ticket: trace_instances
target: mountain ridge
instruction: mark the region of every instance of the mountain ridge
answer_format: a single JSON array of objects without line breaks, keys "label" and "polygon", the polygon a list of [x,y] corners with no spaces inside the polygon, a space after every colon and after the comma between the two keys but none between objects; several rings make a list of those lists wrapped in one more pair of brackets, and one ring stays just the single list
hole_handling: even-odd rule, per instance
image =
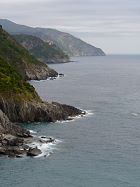
[{"label": "mountain ridge", "polygon": [[38,37],[44,41],[47,42],[52,42],[55,44],[68,55],[71,56],[104,56],[105,54],[102,50],[102,49],[92,46],[92,45],[85,42],[80,39],[75,37],[72,35],[68,33],[62,32],[55,29],[48,28],[32,27],[27,26],[18,24],[15,23],[5,19],[0,19],[0,24],[4,26],[2,27],[8,32],[11,34],[25,34],[32,35]]}]

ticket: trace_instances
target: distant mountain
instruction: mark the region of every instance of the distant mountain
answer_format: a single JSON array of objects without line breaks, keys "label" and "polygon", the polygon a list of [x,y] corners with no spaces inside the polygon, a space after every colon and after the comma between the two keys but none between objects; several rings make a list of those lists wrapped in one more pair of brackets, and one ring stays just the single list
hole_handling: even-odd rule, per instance
[{"label": "distant mountain", "polygon": [[64,54],[64,52],[54,44],[53,44],[46,42],[45,42],[39,38],[38,37],[25,34],[21,34],[17,35],[13,35],[17,42],[27,49],[31,54],[39,60],[46,63],[64,63],[69,61],[69,59],[68,55]]},{"label": "distant mountain", "polygon": [[47,29],[47,31],[44,30],[44,33],[46,33],[43,37],[42,35],[42,39],[45,41],[47,40],[54,41],[54,43],[60,47],[64,52],[70,56],[103,56],[106,54],[99,48],[97,48],[83,41],[82,40],[75,37],[70,34],[58,31],[54,29]]},{"label": "distant mountain", "polygon": [[53,29],[41,28],[35,28],[17,24],[8,20],[4,19],[0,19],[0,23],[6,31],[12,34],[23,34],[32,35],[38,37],[44,41],[49,43],[54,44],[66,53],[67,55],[72,56],[102,56],[106,54],[99,48],[97,48],[67,33],[61,32],[57,30]]}]

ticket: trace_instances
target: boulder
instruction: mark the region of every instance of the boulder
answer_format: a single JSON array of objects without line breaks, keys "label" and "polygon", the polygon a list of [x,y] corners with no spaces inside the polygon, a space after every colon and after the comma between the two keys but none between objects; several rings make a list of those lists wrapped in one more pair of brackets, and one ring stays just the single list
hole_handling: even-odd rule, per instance
[{"label": "boulder", "polygon": [[29,148],[28,153],[27,151],[27,156],[37,156],[42,153],[40,149],[36,148]]}]

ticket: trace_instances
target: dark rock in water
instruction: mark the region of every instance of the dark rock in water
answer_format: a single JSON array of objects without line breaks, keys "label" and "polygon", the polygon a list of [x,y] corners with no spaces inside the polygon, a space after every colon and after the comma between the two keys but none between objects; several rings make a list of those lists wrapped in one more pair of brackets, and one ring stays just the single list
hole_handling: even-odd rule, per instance
[{"label": "dark rock in water", "polygon": [[22,158],[24,156],[20,155],[16,155],[16,158]]},{"label": "dark rock in water", "polygon": [[37,156],[42,153],[40,149],[36,148],[29,148],[28,153],[27,151],[27,156]]},{"label": "dark rock in water", "polygon": [[46,143],[51,143],[55,141],[55,139],[50,137],[47,141],[46,139]]},{"label": "dark rock in water", "polygon": [[50,77],[49,80],[55,80],[57,78],[55,77]]},{"label": "dark rock in water", "polygon": [[46,136],[41,136],[41,138],[46,138]]},{"label": "dark rock in water", "polygon": [[66,120],[71,121],[74,119],[70,117]]},{"label": "dark rock in water", "polygon": [[60,77],[64,77],[64,74],[62,73],[59,74]]},{"label": "dark rock in water", "polygon": [[51,143],[55,141],[55,139],[51,137],[49,137],[46,141],[45,138],[47,137],[43,137],[43,139],[41,136],[41,140],[40,138],[39,142],[44,143]]}]

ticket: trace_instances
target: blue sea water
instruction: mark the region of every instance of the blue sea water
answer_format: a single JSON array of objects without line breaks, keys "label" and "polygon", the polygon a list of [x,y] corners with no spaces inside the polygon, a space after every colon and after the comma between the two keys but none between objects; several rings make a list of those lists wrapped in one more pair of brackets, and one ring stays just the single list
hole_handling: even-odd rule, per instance
[{"label": "blue sea water", "polygon": [[85,57],[81,57],[73,58],[74,62],[63,64],[50,65],[59,72],[65,74],[65,76],[56,80],[42,81],[31,81],[41,97],[45,100],[52,101],[56,101],[76,106],[84,110],[88,110],[93,114],[83,118],[77,119],[71,122],[40,123],[24,125],[29,129],[36,131],[38,135],[52,136],[61,141],[57,145],[49,149],[50,157],[13,159],[0,157],[0,187],[23,187],[27,186],[34,187],[117,187],[140,187],[140,56],[132,55],[125,56]]}]

